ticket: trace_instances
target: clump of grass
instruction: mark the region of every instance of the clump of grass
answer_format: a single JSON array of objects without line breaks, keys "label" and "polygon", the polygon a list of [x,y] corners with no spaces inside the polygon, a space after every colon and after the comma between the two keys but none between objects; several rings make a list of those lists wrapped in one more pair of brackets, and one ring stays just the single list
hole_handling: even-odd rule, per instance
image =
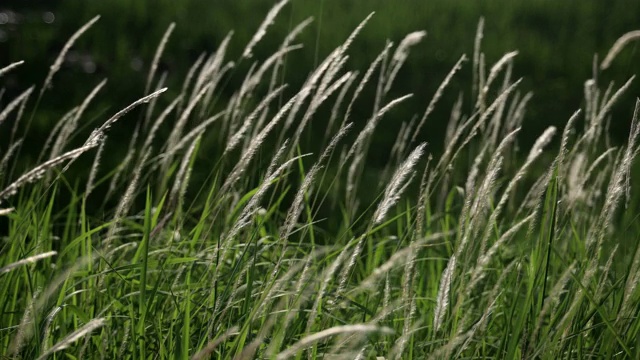
[{"label": "clump of grass", "polygon": [[[5,170],[26,158],[18,151],[28,138],[13,137],[22,125],[19,121],[35,87],[29,87],[0,110],[0,127],[14,121],[10,143],[1,145],[0,215],[8,230],[0,242],[0,352],[16,358],[166,358],[197,359],[382,358],[387,359],[489,357],[494,358],[637,357],[640,247],[635,246],[638,228],[632,218],[637,199],[631,188],[632,166],[640,147],[640,100],[636,103],[627,144],[612,148],[606,134],[608,118],[633,79],[618,89],[599,90],[597,70],[585,84],[585,105],[566,122],[557,149],[549,145],[557,130],[554,126],[543,132],[525,157],[518,152],[517,140],[531,94],[520,95],[521,81],[511,79],[517,51],[508,52],[489,68],[481,47],[485,21],[479,23],[472,58],[473,79],[469,107],[461,96],[453,105],[443,151],[416,143],[452,80],[467,63],[464,54],[444,78],[420,118],[404,120],[389,162],[376,180],[364,182],[368,153],[379,124],[414,94],[393,97],[390,92],[412,47],[425,37],[425,31],[412,32],[396,47],[388,41],[367,69],[349,69],[348,52],[371,16],[312,70],[300,89],[287,84],[281,70],[287,54],[301,47],[293,42],[312,20],[296,25],[270,58],[256,60],[245,75],[229,71],[249,58],[287,1],[277,2],[237,60],[227,60],[230,33],[215,53],[200,55],[184,78],[181,89],[165,91],[166,75],[157,76],[157,65],[176,25],[170,23],[152,60],[143,95],[87,135],[77,125],[91,110],[92,100],[110,88],[104,79],[56,124],[32,168],[18,177]],[[114,170],[100,164],[114,138],[107,131],[135,108],[143,114],[134,125],[127,152]],[[97,16],[72,36],[53,65],[39,93],[43,97],[67,51],[83,33],[99,25]],[[352,111],[367,88],[372,88],[371,115],[363,125]],[[213,104],[231,76],[245,77],[227,104]],[[631,32],[617,42],[601,67],[608,67],[622,47],[637,36]],[[305,142],[312,122],[324,122],[326,129],[312,134],[313,144]],[[84,145],[72,148],[70,138],[85,135]],[[76,159],[92,156],[94,165],[83,167]],[[0,76],[22,64],[17,62],[0,69]],[[579,118],[585,122],[582,132],[576,128]],[[362,188],[375,197],[360,197]],[[74,178],[87,175],[84,186]],[[331,118],[318,115],[327,107]],[[39,99],[31,108],[37,115]]]}]

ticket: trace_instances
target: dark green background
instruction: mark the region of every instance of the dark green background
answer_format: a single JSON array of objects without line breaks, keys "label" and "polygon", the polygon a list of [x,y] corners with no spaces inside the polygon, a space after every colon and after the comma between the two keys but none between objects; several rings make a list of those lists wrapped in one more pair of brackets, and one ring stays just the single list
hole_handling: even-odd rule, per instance
[{"label": "dark green background", "polygon": [[[299,40],[306,46],[291,56],[286,73],[288,83],[300,84],[312,68],[334,48],[373,10],[377,13],[351,47],[349,68],[364,70],[389,39],[397,44],[408,32],[425,29],[428,37],[413,49],[409,60],[397,78],[391,96],[414,92],[414,97],[383,121],[374,146],[381,160],[389,149],[401,121],[410,120],[414,113],[421,114],[438,85],[462,53],[472,56],[475,32],[479,18],[485,16],[485,33],[483,44],[488,68],[506,52],[516,50],[520,52],[515,62],[514,76],[525,78],[520,90],[535,92],[525,119],[524,141],[532,140],[549,124],[563,125],[571,114],[582,105],[584,81],[590,77],[594,52],[602,59],[615,40],[626,32],[640,28],[640,1],[532,0],[475,1],[461,0],[292,0],[278,17],[263,42],[256,48],[255,59],[263,60],[271,54],[295,25],[309,15],[316,19]],[[6,0],[0,4],[0,12],[11,15],[8,23],[0,25],[0,65],[23,59],[28,63],[0,80],[6,92],[2,99],[3,104],[32,84],[41,85],[51,64],[70,35],[84,23],[97,14],[103,17],[72,49],[78,61],[68,61],[54,80],[54,87],[44,97],[34,124],[32,138],[35,147],[62,114],[80,102],[103,77],[110,81],[91,108],[91,116],[98,117],[110,114],[142,95],[149,65],[158,42],[170,22],[175,21],[177,26],[163,56],[161,70],[170,72],[169,88],[177,93],[189,67],[201,52],[213,52],[229,30],[234,32],[229,59],[236,59],[272,5],[273,1],[137,0],[50,1]],[[471,66],[469,61],[447,91],[422,136],[431,143],[431,152],[439,152],[441,136],[453,102],[460,92],[466,99],[465,109],[470,110]],[[600,85],[604,89],[612,79],[618,86],[640,69],[640,46],[636,43],[625,49],[609,70],[601,74]],[[640,95],[640,82],[636,81],[631,91],[615,109],[612,131],[616,141],[623,141],[629,126],[634,98]],[[222,100],[239,87],[249,63],[245,61],[222,91]],[[362,122],[366,120],[371,110],[369,103],[363,102],[356,110],[354,120]],[[129,133],[126,124],[114,129],[114,136],[124,136]],[[44,12],[51,12],[56,18],[50,25],[43,21]],[[82,62],[95,64],[95,71],[87,74]]]}]

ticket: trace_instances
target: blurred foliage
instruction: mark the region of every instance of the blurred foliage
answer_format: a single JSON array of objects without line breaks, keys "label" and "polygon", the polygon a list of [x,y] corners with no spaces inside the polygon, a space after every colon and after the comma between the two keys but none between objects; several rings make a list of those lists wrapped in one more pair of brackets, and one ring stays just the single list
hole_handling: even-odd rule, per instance
[{"label": "blurred foliage", "polygon": [[[315,20],[298,40],[306,46],[290,56],[286,70],[286,80],[299,85],[313,66],[344,40],[371,11],[377,12],[350,49],[350,67],[364,70],[384,46],[387,39],[397,44],[409,32],[425,29],[429,36],[413,49],[408,62],[400,72],[390,97],[413,92],[416,96],[393,112],[382,124],[377,141],[380,149],[389,149],[400,123],[423,111],[442,79],[463,53],[472,58],[474,38],[479,18],[485,17],[485,32],[482,44],[488,68],[507,51],[519,50],[513,75],[525,77],[521,90],[534,92],[525,123],[524,141],[533,140],[548,124],[562,125],[582,103],[584,81],[591,76],[594,53],[602,58],[617,38],[626,32],[640,28],[640,2],[525,0],[496,1],[434,0],[430,1],[410,0],[293,0],[278,17],[265,38],[255,50],[255,59],[265,60],[296,24],[310,16]],[[5,103],[19,92],[33,84],[40,85],[57,54],[72,33],[97,13],[102,16],[99,22],[78,41],[67,58],[64,69],[54,78],[54,88],[43,97],[33,129],[41,139],[60,116],[81,101],[102,78],[109,78],[109,83],[92,106],[94,118],[112,113],[142,95],[149,66],[160,38],[171,22],[178,24],[163,56],[160,70],[172,74],[167,85],[177,93],[188,68],[202,52],[212,52],[230,30],[234,33],[229,55],[236,60],[274,2],[268,1],[242,0],[227,1],[177,0],[132,1],[128,0],[93,1],[82,0],[48,1],[5,0],[0,8],[0,65],[26,59],[26,64],[1,80],[6,91],[1,101]],[[444,127],[454,100],[462,93],[467,107],[471,107],[471,63],[468,62],[446,92],[425,130],[424,138],[432,144],[430,152],[439,152]],[[600,75],[602,85],[614,80],[618,86],[639,69],[640,45],[636,44],[624,49],[612,68]],[[613,137],[621,142],[625,139],[632,110],[631,98],[640,95],[640,84],[637,80],[632,90],[613,113],[619,118],[612,122]],[[364,122],[371,113],[370,104],[364,100],[356,110],[354,119]],[[225,85],[233,90],[242,82],[244,71],[237,71]],[[126,125],[121,125],[114,134],[127,134]]]}]

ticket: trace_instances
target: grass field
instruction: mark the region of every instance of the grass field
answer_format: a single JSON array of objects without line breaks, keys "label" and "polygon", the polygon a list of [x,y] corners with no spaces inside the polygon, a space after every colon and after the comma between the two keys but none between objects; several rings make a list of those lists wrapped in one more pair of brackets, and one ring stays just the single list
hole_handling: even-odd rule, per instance
[{"label": "grass field", "polygon": [[[494,65],[484,63],[481,19],[474,48],[445,74],[433,74],[443,82],[435,94],[387,96],[413,45],[425,40],[423,31],[408,34],[400,44],[388,43],[366,69],[348,69],[349,47],[366,28],[366,18],[350,37],[308,72],[306,83],[295,89],[286,84],[287,54],[299,48],[295,38],[309,23],[295,27],[269,59],[253,59],[252,52],[286,1],[274,6],[240,57],[229,61],[225,52],[231,37],[194,63],[179,90],[165,91],[166,75],[156,70],[173,25],[159,42],[146,85],[146,94],[123,110],[101,119],[85,119],[93,99],[110,88],[100,78],[87,98],[52,127],[49,140],[38,146],[40,156],[29,156],[29,128],[65,56],[77,38],[101,25],[96,17],[70,38],[41,86],[30,88],[0,109],[0,126],[9,141],[0,146],[0,222],[6,231],[0,242],[0,354],[16,359],[233,359],[267,359],[632,358],[640,356],[638,307],[640,260],[637,196],[631,176],[640,133],[640,101],[635,104],[634,119],[611,119],[610,112],[617,102],[633,79],[620,86],[599,84],[598,73],[616,59],[615,54],[640,35],[633,32],[614,45],[608,57],[594,65],[593,77],[584,84],[585,99],[563,128],[550,127],[540,134],[531,149],[520,149],[518,139],[528,100],[511,68],[518,53],[508,53]],[[386,166],[372,180],[367,165],[371,140],[380,121],[403,122]],[[431,149],[419,139],[437,119],[429,117],[435,106],[452,108],[443,149]],[[470,66],[474,75],[465,97],[450,105],[438,101],[455,73]],[[414,119],[393,119],[393,111],[412,95],[432,100]],[[606,135],[610,121],[631,122],[627,144],[613,148]],[[218,101],[230,75],[245,80],[226,104]],[[371,117],[361,129],[352,123],[351,110],[355,107],[370,106]],[[137,124],[129,139],[110,138],[110,130],[125,121]],[[114,169],[102,164],[112,162],[113,146],[129,149]],[[20,66],[17,62],[0,69],[0,76]],[[236,72],[245,63],[254,64],[247,73]]]}]

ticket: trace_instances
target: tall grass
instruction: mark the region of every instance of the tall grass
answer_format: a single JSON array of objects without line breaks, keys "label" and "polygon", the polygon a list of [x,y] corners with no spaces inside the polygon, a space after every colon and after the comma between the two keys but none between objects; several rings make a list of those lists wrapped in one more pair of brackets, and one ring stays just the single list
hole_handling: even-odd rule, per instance
[{"label": "tall grass", "polygon": [[[85,135],[79,125],[99,92],[111,91],[104,80],[56,125],[36,164],[19,176],[12,173],[25,165],[19,151],[30,139],[16,136],[22,116],[37,116],[38,105],[75,40],[97,22],[97,16],[79,30],[64,47],[34,101],[32,86],[2,108],[0,127],[15,123],[10,142],[2,145],[0,214],[5,230],[0,247],[0,352],[11,358],[89,358],[272,359],[306,358],[385,359],[485,357],[514,358],[638,357],[640,256],[631,177],[640,133],[640,101],[636,102],[627,144],[611,148],[606,132],[611,111],[633,79],[618,89],[600,90],[597,69],[585,85],[585,103],[562,129],[547,128],[524,156],[517,148],[529,95],[521,95],[521,81],[511,77],[517,52],[509,52],[488,70],[481,46],[484,21],[479,24],[471,65],[463,55],[416,120],[405,119],[381,178],[373,182],[365,176],[367,157],[377,125],[413,94],[391,97],[393,83],[414,44],[424,39],[426,32],[412,32],[396,47],[389,41],[363,73],[348,69],[349,48],[369,18],[312,70],[300,88],[285,83],[283,62],[289,52],[299,48],[294,39],[309,23],[309,19],[294,28],[271,58],[254,61],[227,103],[219,103],[231,77],[236,77],[287,1],[281,1],[272,9],[239,58],[227,60],[228,36],[215,53],[200,56],[187,74],[179,91],[164,91],[165,76],[156,76],[157,64],[174,28],[172,23],[159,42],[142,96]],[[443,150],[416,143],[430,118],[451,79],[465,66],[472,66],[471,103],[460,98],[453,107]],[[132,139],[116,139],[127,151],[115,169],[100,164],[114,139],[107,134],[124,115],[134,122]],[[351,115],[354,106],[371,106],[371,117],[359,129]],[[617,43],[603,67],[610,66],[623,43]],[[0,69],[0,76],[20,65],[21,61]],[[73,146],[72,137],[85,136],[84,144]],[[370,87],[374,97],[362,100]]]}]

